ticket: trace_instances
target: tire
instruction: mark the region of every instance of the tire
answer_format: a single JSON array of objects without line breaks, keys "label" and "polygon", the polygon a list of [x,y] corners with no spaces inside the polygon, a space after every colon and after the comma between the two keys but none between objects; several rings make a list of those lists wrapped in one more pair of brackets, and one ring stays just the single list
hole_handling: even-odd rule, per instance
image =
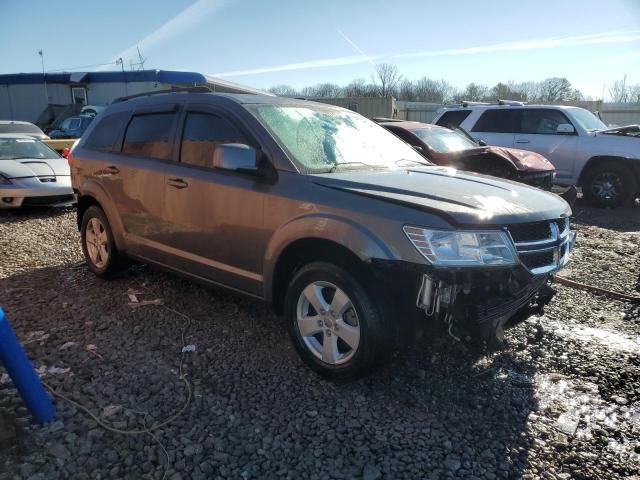
[{"label": "tire", "polygon": [[115,245],[114,237],[106,216],[101,208],[97,206],[91,206],[83,214],[81,226],[81,240],[83,253],[89,269],[98,276],[104,278],[110,278],[124,269],[126,263]]},{"label": "tire", "polygon": [[583,194],[589,204],[593,206],[601,208],[607,207],[614,208],[629,203],[638,191],[638,186],[636,178],[633,171],[624,164],[611,162],[601,164],[589,169],[585,175],[582,185]]},{"label": "tire", "polygon": [[[285,300],[285,314],[292,342],[303,361],[312,369],[326,379],[334,381],[350,380],[367,374],[386,357],[392,343],[392,336],[385,327],[382,308],[374,299],[371,290],[364,287],[360,279],[340,267],[330,263],[317,262],[306,265],[297,272],[289,285]],[[316,307],[322,304],[326,309]],[[333,310],[342,307],[340,312]]]}]

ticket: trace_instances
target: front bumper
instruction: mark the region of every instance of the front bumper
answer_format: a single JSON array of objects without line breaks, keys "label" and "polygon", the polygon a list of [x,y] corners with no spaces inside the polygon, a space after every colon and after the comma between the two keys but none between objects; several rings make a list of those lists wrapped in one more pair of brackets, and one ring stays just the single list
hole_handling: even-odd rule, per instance
[{"label": "front bumper", "polygon": [[76,200],[76,197],[71,186],[71,181],[70,176],[57,176],[53,177],[45,177],[41,178],[35,177],[11,179],[12,184],[0,184],[0,209],[18,208],[24,205],[36,205],[57,206],[73,204]]},{"label": "front bumper", "polygon": [[551,191],[554,181],[555,171],[546,171],[544,172],[535,172],[537,173],[522,172],[518,174],[517,179],[520,182],[547,191]]},{"label": "front bumper", "polygon": [[401,317],[409,320],[398,326],[405,338],[413,338],[416,329],[430,329],[432,335],[439,331],[444,331],[454,338],[475,349],[494,351],[503,345],[505,324],[517,317],[525,317],[542,310],[553,298],[554,291],[551,287],[551,275],[566,265],[576,237],[571,232],[556,247],[558,254],[554,259],[553,266],[532,270],[523,263],[512,267],[480,268],[471,269],[435,267],[428,265],[401,262],[373,261],[379,279],[383,282],[387,297],[394,310],[402,312]]}]

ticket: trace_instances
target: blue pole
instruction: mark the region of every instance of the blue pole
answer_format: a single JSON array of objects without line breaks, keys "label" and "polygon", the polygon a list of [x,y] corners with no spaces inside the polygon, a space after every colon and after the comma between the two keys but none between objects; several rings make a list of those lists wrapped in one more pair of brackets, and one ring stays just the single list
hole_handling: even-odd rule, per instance
[{"label": "blue pole", "polygon": [[52,421],[55,414],[55,409],[50,398],[44,389],[33,367],[4,314],[0,307],[0,359],[29,410],[38,423],[46,423]]}]

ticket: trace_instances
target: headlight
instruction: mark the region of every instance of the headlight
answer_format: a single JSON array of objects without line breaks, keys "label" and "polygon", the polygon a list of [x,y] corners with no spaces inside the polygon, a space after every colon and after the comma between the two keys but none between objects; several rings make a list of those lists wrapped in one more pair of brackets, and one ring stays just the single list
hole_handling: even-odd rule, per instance
[{"label": "headlight", "polygon": [[2,184],[7,185],[12,183],[8,178],[1,173],[0,174],[0,184]]},{"label": "headlight", "polygon": [[506,233],[501,231],[453,231],[431,230],[419,227],[405,226],[403,230],[416,249],[432,264],[438,266],[468,266],[497,265],[513,265],[518,263],[517,254],[511,241]]}]

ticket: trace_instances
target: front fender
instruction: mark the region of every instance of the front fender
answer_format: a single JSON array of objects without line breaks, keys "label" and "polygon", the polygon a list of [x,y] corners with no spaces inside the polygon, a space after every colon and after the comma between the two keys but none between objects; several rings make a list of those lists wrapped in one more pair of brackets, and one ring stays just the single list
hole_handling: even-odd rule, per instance
[{"label": "front fender", "polygon": [[80,196],[87,196],[92,197],[97,201],[107,217],[117,248],[121,251],[126,250],[126,242],[124,236],[124,228],[119,214],[114,206],[115,204],[106,189],[99,183],[89,178],[83,181],[79,188]]},{"label": "front fender", "polygon": [[272,300],[271,296],[273,291],[273,277],[278,259],[288,246],[299,240],[308,239],[316,239],[327,240],[341,245],[349,250],[364,262],[374,259],[393,260],[398,259],[399,255],[369,229],[347,218],[324,213],[314,213],[294,218],[279,228],[270,239],[266,250],[264,264],[264,281],[265,293],[268,301]]}]

